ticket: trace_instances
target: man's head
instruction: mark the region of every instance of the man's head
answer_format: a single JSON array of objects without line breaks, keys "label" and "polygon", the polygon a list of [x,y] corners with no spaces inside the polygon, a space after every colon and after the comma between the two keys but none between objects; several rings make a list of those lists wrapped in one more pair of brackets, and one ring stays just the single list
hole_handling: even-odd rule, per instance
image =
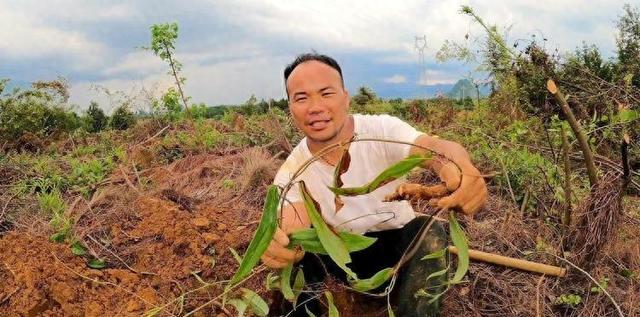
[{"label": "man's head", "polygon": [[342,140],[348,132],[343,129],[348,118],[349,95],[344,86],[341,70],[337,62],[329,56],[315,54],[305,54],[298,56],[294,62],[287,66],[284,72],[285,84],[289,102],[290,111],[296,124],[311,142],[327,145]]}]

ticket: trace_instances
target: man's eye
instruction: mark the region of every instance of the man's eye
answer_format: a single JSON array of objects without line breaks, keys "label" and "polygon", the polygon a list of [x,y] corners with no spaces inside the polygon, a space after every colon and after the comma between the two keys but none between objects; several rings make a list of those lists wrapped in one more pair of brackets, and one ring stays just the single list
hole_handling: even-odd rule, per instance
[{"label": "man's eye", "polygon": [[326,92],[328,93],[323,93],[323,97],[328,97],[334,95],[334,93],[332,92]]},{"label": "man's eye", "polygon": [[305,97],[300,97],[295,100],[297,102],[302,102],[306,101],[307,98]]}]

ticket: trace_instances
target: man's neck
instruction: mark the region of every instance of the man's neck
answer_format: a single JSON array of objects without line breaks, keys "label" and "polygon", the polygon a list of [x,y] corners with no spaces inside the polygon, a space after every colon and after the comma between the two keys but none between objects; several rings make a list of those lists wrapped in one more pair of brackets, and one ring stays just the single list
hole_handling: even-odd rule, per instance
[{"label": "man's neck", "polygon": [[[329,146],[339,143],[349,141],[353,137],[354,133],[354,120],[353,116],[349,115],[343,127],[333,139],[323,142],[319,142],[313,141],[307,138],[307,145],[311,153],[314,155],[323,149]],[[342,156],[342,151],[331,151],[331,152],[323,156],[324,160],[330,163],[337,161]]]}]

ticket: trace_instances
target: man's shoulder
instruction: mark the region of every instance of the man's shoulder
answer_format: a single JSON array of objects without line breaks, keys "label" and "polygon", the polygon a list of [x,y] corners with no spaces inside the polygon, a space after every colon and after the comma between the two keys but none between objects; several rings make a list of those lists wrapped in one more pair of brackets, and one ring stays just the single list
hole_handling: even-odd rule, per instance
[{"label": "man's shoulder", "polygon": [[302,165],[305,161],[309,159],[308,151],[306,147],[306,138],[304,138],[291,150],[293,151],[289,154],[280,168],[281,172],[283,170],[291,172],[295,171],[298,167]]},{"label": "man's shoulder", "polygon": [[391,115],[385,114],[354,114],[354,119],[356,122],[356,133],[360,134],[371,135],[384,135],[386,130],[391,127],[398,125],[400,123],[405,123],[397,117]]}]

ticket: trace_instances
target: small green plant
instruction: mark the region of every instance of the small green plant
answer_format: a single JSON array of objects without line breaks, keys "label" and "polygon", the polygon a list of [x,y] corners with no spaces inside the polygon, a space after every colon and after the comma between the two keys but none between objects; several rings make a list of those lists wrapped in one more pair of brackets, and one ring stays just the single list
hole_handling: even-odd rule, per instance
[{"label": "small green plant", "polygon": [[568,306],[574,308],[578,306],[578,305],[582,303],[582,298],[580,295],[574,294],[562,294],[556,299],[555,304],[558,305],[563,305]]},{"label": "small green plant", "polygon": [[231,189],[235,187],[236,185],[235,181],[234,181],[230,179],[226,179],[222,181],[222,188],[227,189]]},{"label": "small green plant", "polygon": [[41,210],[47,215],[51,217],[50,224],[54,231],[54,234],[50,237],[51,241],[58,242],[63,242],[70,238],[72,227],[72,220],[65,215],[66,205],[59,191],[54,191],[49,193],[43,193],[38,195],[38,202]]},{"label": "small green plant", "polygon": [[603,292],[603,290],[606,290],[608,286],[609,278],[608,278],[605,277],[600,279],[597,286],[594,286],[590,288],[591,293],[595,293],[599,294]]},{"label": "small green plant", "polygon": [[[180,76],[180,72],[182,67],[181,63],[175,59],[175,42],[178,37],[178,23],[165,23],[161,24],[155,24],[151,26],[151,47],[147,49],[153,50],[154,54],[169,64],[170,68],[169,74],[173,76],[188,117],[190,116],[188,104],[188,99],[185,95],[182,87],[186,79]],[[175,106],[173,103],[171,107]]]}]

